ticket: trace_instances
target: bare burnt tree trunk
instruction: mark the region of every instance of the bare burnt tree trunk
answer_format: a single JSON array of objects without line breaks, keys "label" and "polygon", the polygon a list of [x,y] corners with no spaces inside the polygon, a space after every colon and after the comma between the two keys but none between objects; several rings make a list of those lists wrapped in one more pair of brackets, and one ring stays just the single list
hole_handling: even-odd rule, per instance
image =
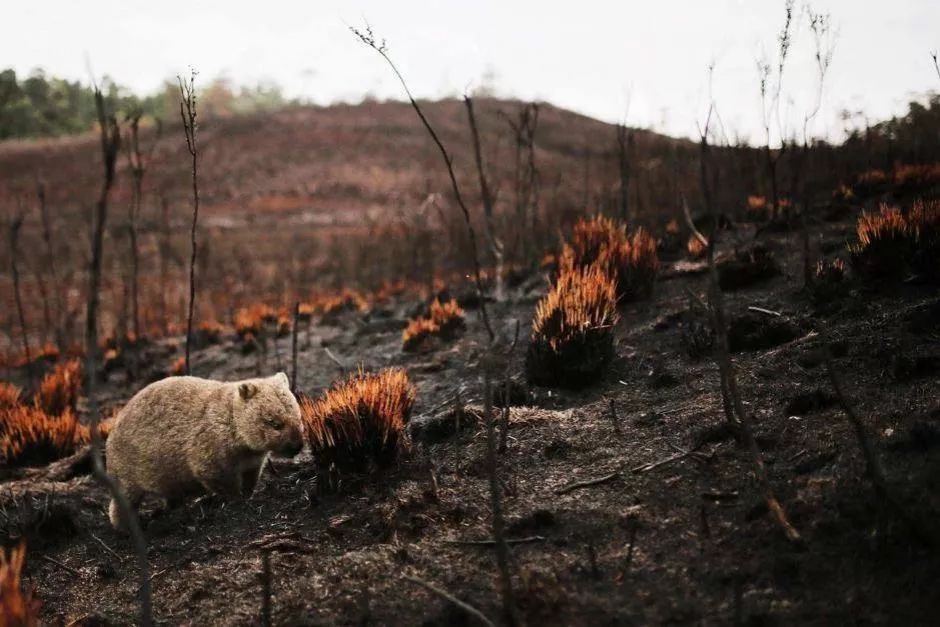
[{"label": "bare burnt tree trunk", "polygon": [[713,107],[709,109],[708,119],[700,139],[700,169],[702,192],[706,208],[712,219],[712,232],[707,240],[696,228],[687,204],[684,204],[685,216],[689,227],[695,235],[706,247],[709,272],[709,306],[718,346],[718,361],[723,404],[727,421],[749,454],[770,515],[791,542],[801,542],[801,536],[789,521],[785,511],[777,499],[771,487],[764,462],[750,426],[750,419],[746,413],[741,399],[728,342],[728,324],[715,261],[715,249],[719,231],[718,213],[713,202],[710,181],[712,174],[709,170],[711,158],[708,140],[709,124],[713,111]]},{"label": "bare burnt tree trunk", "polygon": [[118,483],[106,473],[102,457],[102,438],[98,427],[99,423],[98,407],[95,388],[97,380],[98,346],[97,316],[99,306],[104,234],[107,218],[109,197],[114,181],[116,161],[120,146],[120,130],[114,117],[106,115],[104,99],[100,91],[95,87],[95,101],[100,129],[104,171],[103,183],[93,216],[93,229],[89,278],[89,288],[85,322],[85,346],[86,352],[85,375],[86,392],[89,404],[93,475],[105,487],[118,505],[121,517],[127,523],[138,560],[140,615],[140,625],[149,626],[153,624],[152,615],[149,568],[146,542],[136,514]]},{"label": "bare burnt tree trunk", "polygon": [[171,228],[169,214],[169,207],[165,196],[161,196],[161,223],[159,242],[159,268],[161,319],[164,334],[169,335],[169,306],[168,302],[169,262],[172,254],[171,239]]},{"label": "bare burnt tree trunk", "polygon": [[291,358],[291,389],[296,397],[298,390],[297,378],[298,366],[297,360],[298,348],[299,319],[300,317],[300,302],[296,301],[293,308],[292,324],[291,331],[292,331],[291,344],[292,355]]},{"label": "bare burnt tree trunk", "polygon": [[[504,619],[507,625],[513,626],[519,623],[516,611],[513,592],[510,565],[509,548],[505,538],[505,525],[502,509],[501,485],[499,480],[495,421],[493,417],[492,363],[486,363],[484,367],[484,417],[486,424],[487,461],[491,504],[491,522],[500,579],[500,587],[503,604]],[[493,362],[495,355],[489,355],[488,360]]]},{"label": "bare burnt tree trunk", "polygon": [[824,351],[826,370],[837,399],[852,427],[866,465],[866,472],[880,501],[889,505],[896,515],[907,524],[914,534],[927,544],[935,547],[940,545],[940,538],[935,531],[926,527],[922,522],[911,515],[890,488],[884,467],[861,418],[857,413],[845,394],[840,377],[833,363],[831,348],[828,339],[824,336]]},{"label": "bare burnt tree trunk", "polygon": [[39,269],[24,259],[27,263],[27,267],[32,271],[40,297],[42,305],[43,324],[42,337],[42,343],[48,343],[53,335],[53,329],[54,325],[46,279]]},{"label": "bare burnt tree trunk", "polygon": [[632,150],[634,142],[633,132],[628,130],[625,124],[618,124],[616,128],[617,132],[618,171],[620,180],[620,214],[621,218],[625,223],[630,224],[633,216],[630,213],[629,193],[630,175],[631,171],[630,162],[630,154]]},{"label": "bare burnt tree trunk", "polygon": [[371,27],[367,26],[363,32],[350,26],[351,32],[363,43],[378,53],[388,64],[400,82],[412,106],[426,130],[434,142],[446,166],[452,189],[456,201],[462,213],[467,231],[474,268],[474,274],[482,321],[487,332],[490,343],[495,339],[495,334],[489,320],[483,287],[476,233],[472,223],[471,216],[460,189],[453,166],[453,160],[410,91],[403,77],[394,63],[388,55],[385,40],[377,41]]},{"label": "bare burnt tree trunk", "polygon": [[9,238],[11,262],[11,270],[14,288],[14,294],[22,337],[23,351],[26,362],[27,373],[31,386],[33,381],[33,365],[30,350],[28,331],[21,291],[20,279],[18,263],[18,246],[19,234],[26,215],[21,211],[11,219],[9,226]]},{"label": "bare burnt tree trunk", "polygon": [[46,203],[44,183],[37,181],[37,196],[41,225],[41,231],[45,249],[45,271],[51,279],[52,300],[51,305],[53,330],[56,346],[60,351],[64,351],[66,342],[62,322],[62,318],[64,314],[63,289],[59,279],[53,242],[51,220]]},{"label": "bare burnt tree trunk", "polygon": [[185,351],[185,367],[187,375],[191,374],[190,356],[196,287],[195,282],[195,270],[197,254],[197,230],[199,206],[198,175],[198,148],[196,140],[197,123],[196,95],[194,87],[195,71],[191,71],[188,83],[178,76],[180,93],[183,99],[180,105],[180,113],[187,145],[191,158],[192,191],[193,195],[193,217],[191,231],[191,253],[189,273],[189,297]]},{"label": "bare burnt tree trunk", "polygon": [[516,144],[514,176],[515,209],[519,234],[518,240],[521,244],[521,263],[526,264],[538,263],[535,253],[537,247],[536,236],[538,229],[537,199],[538,189],[538,173],[535,160],[535,136],[538,124],[539,108],[538,103],[529,103],[522,106],[519,112],[517,121],[505,116],[514,136]]},{"label": "bare burnt tree trunk", "polygon": [[141,209],[143,190],[143,181],[146,169],[160,136],[162,128],[160,120],[156,120],[155,138],[145,158],[140,148],[139,125],[142,113],[138,111],[129,116],[129,131],[127,140],[125,144],[128,163],[132,178],[132,200],[129,206],[128,215],[128,230],[131,260],[130,291],[132,329],[136,339],[141,337],[139,302],[139,280],[140,254],[138,242],[138,222]]},{"label": "bare burnt tree trunk", "polygon": [[495,275],[494,280],[496,301],[501,302],[505,298],[503,282],[504,249],[502,240],[497,236],[494,221],[494,198],[487,179],[478,128],[472,100],[470,96],[464,95],[464,102],[466,107],[471,134],[474,157],[477,170],[484,213],[484,219],[485,231],[495,263]]}]

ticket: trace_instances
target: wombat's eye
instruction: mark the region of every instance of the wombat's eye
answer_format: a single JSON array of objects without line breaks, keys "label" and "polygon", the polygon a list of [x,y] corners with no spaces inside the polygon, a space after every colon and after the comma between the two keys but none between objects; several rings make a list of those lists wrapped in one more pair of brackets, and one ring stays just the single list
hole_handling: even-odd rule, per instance
[{"label": "wombat's eye", "polygon": [[275,419],[265,419],[265,423],[272,428],[276,430],[281,430],[285,424]]}]

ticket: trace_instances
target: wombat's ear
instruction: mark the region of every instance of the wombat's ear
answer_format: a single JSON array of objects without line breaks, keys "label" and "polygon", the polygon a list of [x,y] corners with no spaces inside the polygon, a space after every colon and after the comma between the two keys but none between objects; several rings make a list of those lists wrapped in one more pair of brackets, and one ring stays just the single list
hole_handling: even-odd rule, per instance
[{"label": "wombat's ear", "polygon": [[247,382],[239,384],[239,393],[242,400],[246,401],[250,399],[258,393],[258,387],[254,383]]},{"label": "wombat's ear", "polygon": [[283,386],[288,388],[290,387],[290,383],[287,375],[283,371],[278,373],[272,377],[277,383],[283,384]]}]

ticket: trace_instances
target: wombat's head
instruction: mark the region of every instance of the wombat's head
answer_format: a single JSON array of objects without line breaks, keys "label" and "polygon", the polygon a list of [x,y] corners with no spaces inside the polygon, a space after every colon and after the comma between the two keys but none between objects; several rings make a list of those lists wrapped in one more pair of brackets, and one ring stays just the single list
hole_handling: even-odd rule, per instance
[{"label": "wombat's head", "polygon": [[233,416],[238,434],[246,446],[255,451],[269,451],[288,456],[293,456],[300,452],[303,446],[300,408],[289,386],[287,377],[283,372],[271,377],[243,381],[239,383]]}]

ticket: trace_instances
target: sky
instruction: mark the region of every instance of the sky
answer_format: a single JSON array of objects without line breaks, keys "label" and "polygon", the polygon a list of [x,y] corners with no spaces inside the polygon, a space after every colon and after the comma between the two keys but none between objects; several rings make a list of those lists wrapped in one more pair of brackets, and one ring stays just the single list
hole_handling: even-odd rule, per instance
[{"label": "sky", "polygon": [[[222,75],[241,85],[273,80],[288,95],[321,104],[358,101],[365,96],[401,99],[401,88],[380,57],[357,41],[348,29],[369,22],[377,35],[386,39],[391,54],[417,97],[436,98],[487,88],[502,96],[544,101],[610,122],[620,122],[681,136],[695,136],[713,98],[728,136],[763,141],[763,131],[756,60],[762,58],[776,64],[776,35],[784,23],[784,0],[476,0],[472,2],[453,0],[148,0],[6,0],[0,30],[0,67],[13,67],[19,75],[39,66],[54,75],[88,82],[88,66],[141,93],[157,90],[165,80],[195,67],[202,83]],[[836,35],[833,61],[823,89],[822,105],[810,132],[838,138],[844,127],[838,112],[850,109],[874,121],[904,111],[908,100],[940,87],[929,52],[940,49],[940,0],[813,0],[813,10],[830,14]],[[780,128],[792,132],[816,102],[817,86],[813,42],[797,0],[797,31],[782,83]]]}]

